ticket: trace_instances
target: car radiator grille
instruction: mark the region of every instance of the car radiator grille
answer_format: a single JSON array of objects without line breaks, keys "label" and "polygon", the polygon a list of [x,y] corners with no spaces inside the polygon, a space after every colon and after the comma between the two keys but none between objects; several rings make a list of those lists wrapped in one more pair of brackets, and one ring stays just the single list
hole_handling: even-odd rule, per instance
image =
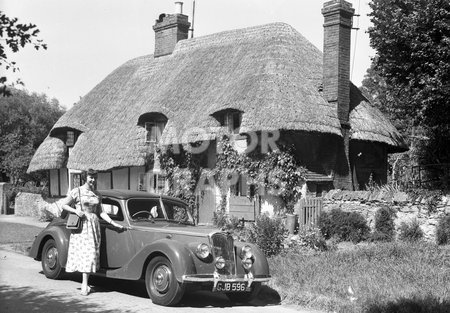
[{"label": "car radiator grille", "polygon": [[224,275],[236,275],[236,267],[234,245],[234,241],[232,236],[228,234],[224,233],[216,233],[212,235],[213,250],[213,254],[215,258],[222,257],[225,259],[225,267],[219,271],[219,274]]}]

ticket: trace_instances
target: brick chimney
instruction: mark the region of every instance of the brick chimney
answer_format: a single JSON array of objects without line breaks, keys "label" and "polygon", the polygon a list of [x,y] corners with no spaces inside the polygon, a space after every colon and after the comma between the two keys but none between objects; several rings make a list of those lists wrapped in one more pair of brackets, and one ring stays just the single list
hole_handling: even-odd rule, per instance
[{"label": "brick chimney", "polygon": [[350,60],[351,40],[352,18],[354,14],[354,10],[349,2],[342,0],[332,0],[324,3],[322,13],[324,17],[324,35],[323,58],[323,90],[324,96],[328,102],[336,107],[343,137],[343,145],[338,149],[337,162],[337,166],[335,172],[335,188],[352,189],[352,183],[349,159],[349,137],[350,127],[349,120],[350,98]]},{"label": "brick chimney", "polygon": [[323,76],[324,94],[329,103],[336,103],[338,111],[338,116],[342,125],[348,126],[349,118],[350,88],[350,60],[351,38],[352,19],[354,12],[352,5],[344,0],[333,0],[324,3],[322,11],[324,18],[324,35],[323,58]]},{"label": "brick chimney", "polygon": [[190,23],[188,21],[188,16],[182,14],[182,2],[175,2],[176,8],[176,14],[161,14],[153,27],[155,34],[155,47],[154,56],[155,58],[166,55],[171,54],[173,51],[177,42],[184,39],[188,39],[188,32],[190,27]]}]

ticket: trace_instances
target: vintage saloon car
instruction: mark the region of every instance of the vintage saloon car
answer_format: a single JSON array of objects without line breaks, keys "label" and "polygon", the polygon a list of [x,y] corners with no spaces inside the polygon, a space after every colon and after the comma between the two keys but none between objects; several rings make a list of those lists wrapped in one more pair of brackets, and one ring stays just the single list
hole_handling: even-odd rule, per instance
[{"label": "vintage saloon car", "polygon": [[[177,304],[186,291],[202,288],[224,293],[233,301],[244,302],[251,300],[256,294],[262,283],[270,279],[268,264],[264,254],[254,245],[233,240],[231,234],[209,227],[196,225],[185,203],[175,198],[142,192],[115,190],[98,191],[102,194],[102,205],[113,220],[129,228],[124,231],[116,229],[100,219],[102,236],[100,270],[95,274],[112,278],[131,280],[144,280],[149,296],[154,303],[169,306]],[[63,275],[66,262],[70,232],[65,226],[67,217],[56,219],[37,235],[30,252],[30,256],[41,261],[44,274],[47,278],[58,279]]]}]

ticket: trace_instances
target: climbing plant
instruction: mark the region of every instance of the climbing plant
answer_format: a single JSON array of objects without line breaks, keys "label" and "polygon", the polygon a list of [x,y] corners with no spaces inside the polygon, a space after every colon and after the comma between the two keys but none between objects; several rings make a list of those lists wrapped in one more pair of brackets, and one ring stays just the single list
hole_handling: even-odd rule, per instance
[{"label": "climbing plant", "polygon": [[[219,141],[220,151],[217,156],[217,161],[215,171],[217,180],[222,192],[222,196],[225,197],[230,183],[238,175],[246,175],[248,184],[256,185],[256,192],[261,195],[266,193],[278,196],[283,200],[287,212],[292,212],[295,204],[301,196],[301,186],[304,181],[305,168],[299,166],[294,156],[292,148],[286,147],[281,147],[266,154],[256,154],[254,153],[250,156],[246,154],[239,154],[234,148],[228,136],[223,136]],[[226,203],[225,198],[221,201]]]},{"label": "climbing plant", "polygon": [[[291,148],[281,148],[265,154],[253,154],[238,153],[234,148],[229,136],[223,135],[217,142],[218,149],[215,167],[208,174],[209,183],[213,180],[215,185],[219,187],[222,198],[219,206],[222,213],[226,212],[227,197],[228,191],[231,185],[237,182],[240,175],[247,176],[247,186],[254,185],[256,188],[253,196],[268,194],[278,196],[283,200],[286,212],[292,212],[295,204],[301,196],[301,186],[304,181],[305,168],[299,166]],[[185,200],[193,210],[196,210],[196,197],[199,191],[198,185],[202,174],[201,159],[206,154],[192,154],[189,143],[176,153],[171,146],[157,148],[160,164],[166,175],[169,185],[169,190],[168,194]]]},{"label": "climbing plant", "polygon": [[197,182],[200,176],[201,170],[197,156],[191,152],[189,146],[184,146],[183,149],[179,149],[175,153],[173,146],[156,147],[156,152],[159,159],[161,169],[163,170],[169,186],[168,191],[168,195],[179,198],[187,202],[193,216],[197,216],[196,197],[196,193],[195,193]]}]

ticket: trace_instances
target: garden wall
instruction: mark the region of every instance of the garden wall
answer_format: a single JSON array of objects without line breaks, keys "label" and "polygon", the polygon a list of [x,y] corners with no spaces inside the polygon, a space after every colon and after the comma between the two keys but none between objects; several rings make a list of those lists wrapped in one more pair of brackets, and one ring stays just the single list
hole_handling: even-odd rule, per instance
[{"label": "garden wall", "polygon": [[41,220],[45,220],[49,214],[58,214],[58,208],[55,203],[62,198],[43,198],[41,194],[29,193],[23,192],[19,192],[16,197],[15,202],[15,210],[14,208],[15,215],[22,216],[28,216],[35,217]]},{"label": "garden wall", "polygon": [[331,190],[324,197],[324,211],[329,211],[335,208],[338,208],[344,211],[357,212],[361,214],[367,219],[369,225],[373,230],[375,212],[380,208],[384,206],[388,206],[394,209],[397,214],[394,221],[397,232],[402,222],[410,223],[412,220],[417,219],[424,234],[426,240],[435,241],[435,232],[439,219],[446,215],[450,215],[450,195],[440,197],[433,202],[431,198],[419,197],[413,199],[404,192],[362,191],[353,191]]}]

